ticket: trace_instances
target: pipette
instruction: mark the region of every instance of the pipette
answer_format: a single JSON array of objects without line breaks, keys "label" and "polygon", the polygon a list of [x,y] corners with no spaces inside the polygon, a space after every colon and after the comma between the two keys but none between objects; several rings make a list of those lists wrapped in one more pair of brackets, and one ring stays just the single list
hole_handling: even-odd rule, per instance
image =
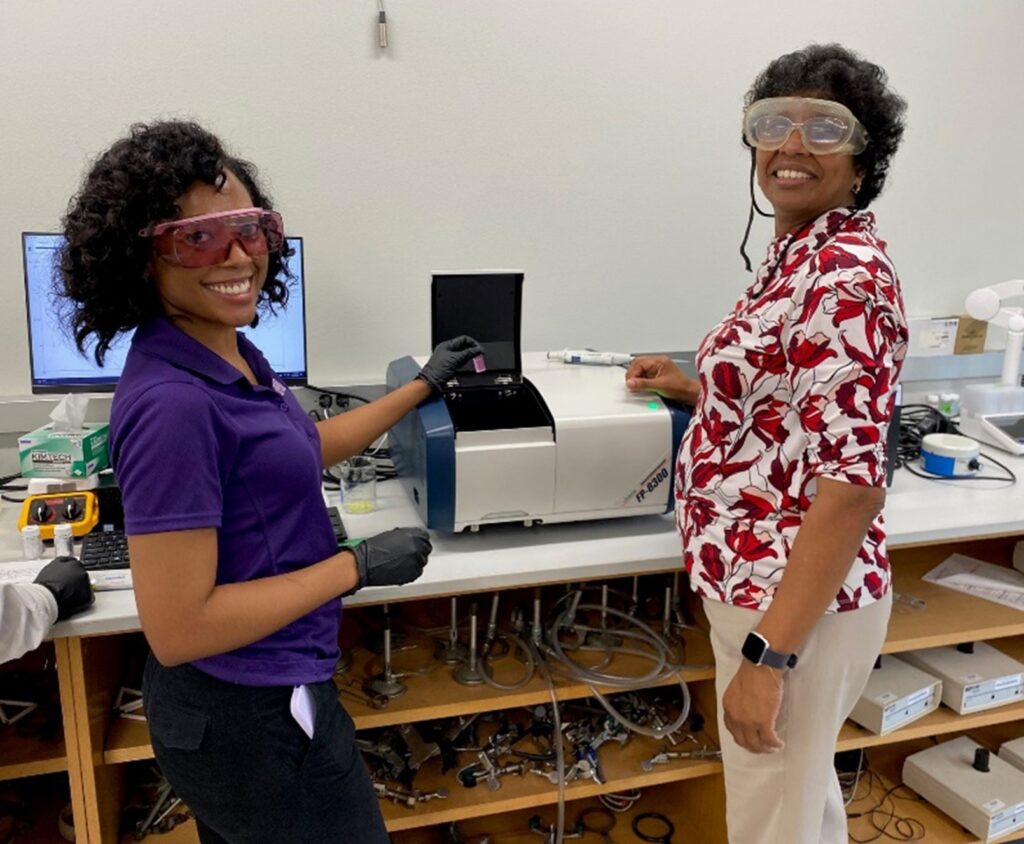
[{"label": "pipette", "polygon": [[560,351],[548,351],[547,360],[558,361],[569,364],[615,366],[628,365],[632,358],[631,354],[608,352],[601,352],[590,350],[576,350],[564,349]]}]

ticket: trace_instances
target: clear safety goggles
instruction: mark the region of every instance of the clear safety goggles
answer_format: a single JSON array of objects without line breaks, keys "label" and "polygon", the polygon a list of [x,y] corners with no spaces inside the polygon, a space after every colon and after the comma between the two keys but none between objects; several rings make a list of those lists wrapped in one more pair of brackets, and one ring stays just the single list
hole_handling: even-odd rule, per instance
[{"label": "clear safety goggles", "polygon": [[821,155],[841,153],[855,155],[863,151],[868,143],[868,136],[863,126],[846,106],[834,101],[801,97],[779,97],[757,100],[745,110],[743,129],[745,139],[751,146],[762,150],[773,151],[781,148],[794,130],[799,131],[805,148],[812,154]]},{"label": "clear safety goggles", "polygon": [[227,261],[234,244],[238,243],[248,256],[257,257],[281,250],[284,239],[283,219],[279,213],[255,207],[245,209],[226,211],[152,224],[139,232],[140,236],[153,239],[153,249],[159,257],[171,263],[188,268],[196,268],[215,265]]}]

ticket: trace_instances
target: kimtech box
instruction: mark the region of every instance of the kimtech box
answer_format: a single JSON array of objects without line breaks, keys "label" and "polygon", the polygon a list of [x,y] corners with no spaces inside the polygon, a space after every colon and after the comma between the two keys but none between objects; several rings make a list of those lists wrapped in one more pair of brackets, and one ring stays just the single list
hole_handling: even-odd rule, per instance
[{"label": "kimtech box", "polygon": [[109,423],[85,423],[79,432],[55,432],[51,423],[18,438],[21,473],[23,477],[58,477],[79,478],[98,473],[109,466],[109,453],[108,449]]}]

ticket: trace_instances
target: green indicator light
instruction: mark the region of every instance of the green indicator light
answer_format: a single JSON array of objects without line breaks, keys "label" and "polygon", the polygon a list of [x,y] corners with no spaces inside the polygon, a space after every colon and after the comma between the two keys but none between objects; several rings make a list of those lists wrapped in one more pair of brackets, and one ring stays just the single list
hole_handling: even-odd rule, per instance
[{"label": "green indicator light", "polygon": [[658,410],[661,406],[659,402],[653,401],[648,402],[648,407],[653,410]]}]

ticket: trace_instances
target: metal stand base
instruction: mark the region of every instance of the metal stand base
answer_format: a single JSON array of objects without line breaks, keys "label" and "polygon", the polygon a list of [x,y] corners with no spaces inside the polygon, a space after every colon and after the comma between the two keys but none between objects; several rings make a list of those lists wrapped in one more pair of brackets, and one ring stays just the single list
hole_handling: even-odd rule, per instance
[{"label": "metal stand base", "polygon": [[437,659],[444,663],[453,665],[467,662],[469,654],[468,647],[460,642],[453,642],[448,640],[438,643],[437,654]]},{"label": "metal stand base", "polygon": [[465,662],[453,671],[453,677],[455,681],[463,685],[471,686],[480,685],[485,683],[482,664],[478,662],[476,666],[472,667],[469,662]]},{"label": "metal stand base", "polygon": [[372,695],[377,695],[391,699],[399,697],[406,693],[407,687],[395,677],[385,674],[381,674],[369,680],[366,686],[366,691]]}]

